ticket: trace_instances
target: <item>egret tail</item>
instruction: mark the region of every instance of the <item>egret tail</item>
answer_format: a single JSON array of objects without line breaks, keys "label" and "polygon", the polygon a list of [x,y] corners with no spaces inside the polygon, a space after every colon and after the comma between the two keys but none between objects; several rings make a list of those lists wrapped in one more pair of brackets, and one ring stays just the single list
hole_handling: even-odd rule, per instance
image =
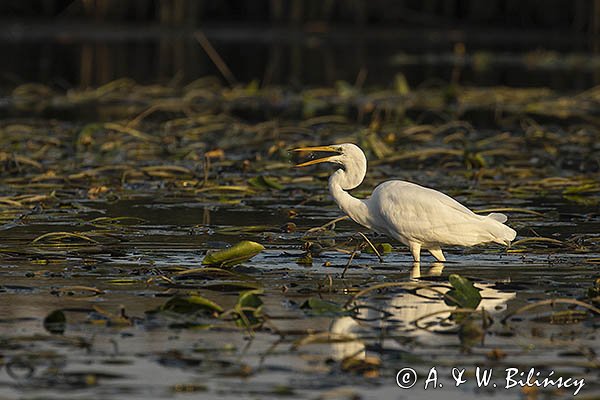
[{"label": "egret tail", "polygon": [[489,231],[494,237],[493,242],[503,245],[509,246],[511,241],[515,239],[516,235],[516,231],[508,226],[503,224],[508,218],[503,214],[496,213],[492,213],[485,217],[488,222],[488,227]]}]

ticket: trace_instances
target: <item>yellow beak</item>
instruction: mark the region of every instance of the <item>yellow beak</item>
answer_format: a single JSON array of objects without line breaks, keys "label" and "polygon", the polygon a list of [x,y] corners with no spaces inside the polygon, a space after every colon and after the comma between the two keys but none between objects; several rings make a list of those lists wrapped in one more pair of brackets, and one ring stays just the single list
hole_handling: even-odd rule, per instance
[{"label": "yellow beak", "polygon": [[[334,147],[330,146],[317,146],[313,147],[302,147],[290,150],[296,152],[329,152],[329,153],[333,152],[339,154],[341,153]],[[295,167],[303,167],[316,164],[330,161],[331,157],[332,158],[336,156],[329,156],[327,157],[319,158],[295,165]]]}]

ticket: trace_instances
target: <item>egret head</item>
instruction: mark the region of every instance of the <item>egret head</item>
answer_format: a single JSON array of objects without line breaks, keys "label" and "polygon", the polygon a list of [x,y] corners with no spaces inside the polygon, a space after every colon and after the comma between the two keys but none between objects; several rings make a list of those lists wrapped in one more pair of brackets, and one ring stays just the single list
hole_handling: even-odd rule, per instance
[{"label": "egret head", "polygon": [[302,163],[296,165],[296,167],[302,167],[322,163],[331,163],[339,165],[341,167],[337,172],[332,175],[332,179],[343,188],[348,190],[356,187],[363,181],[367,168],[367,160],[362,150],[354,144],[350,143],[345,143],[325,146],[307,147],[296,148],[291,151],[301,152],[318,152],[331,153],[328,155]]},{"label": "egret head", "polygon": [[315,152],[334,153],[323,157],[314,159],[296,165],[296,167],[303,167],[326,162],[340,165],[345,169],[357,164],[364,164],[366,169],[366,158],[362,150],[354,144],[350,143],[346,143],[342,144],[339,144],[323,146],[307,147],[302,147],[291,150],[297,152]]}]

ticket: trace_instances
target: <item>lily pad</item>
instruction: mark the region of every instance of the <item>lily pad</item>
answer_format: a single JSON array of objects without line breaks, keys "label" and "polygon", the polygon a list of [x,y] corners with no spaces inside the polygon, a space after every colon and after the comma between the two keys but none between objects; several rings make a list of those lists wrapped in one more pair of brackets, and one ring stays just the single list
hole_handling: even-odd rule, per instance
[{"label": "lily pad", "polygon": [[198,295],[187,295],[185,296],[176,296],[168,300],[164,305],[160,307],[160,311],[170,311],[183,314],[199,312],[210,314],[219,314],[223,312],[222,307],[210,300]]},{"label": "lily pad", "polygon": [[349,311],[342,306],[338,304],[333,302],[320,299],[319,298],[311,297],[304,302],[300,307],[302,309],[314,315],[338,315],[349,314]]},{"label": "lily pad", "polygon": [[467,279],[457,274],[451,274],[449,277],[449,281],[453,288],[446,293],[445,292],[444,299],[445,303],[450,306],[456,306],[462,308],[469,308],[476,309],[482,299],[478,289],[474,287],[473,283]]},{"label": "lily pad", "polygon": [[[390,253],[393,249],[392,245],[391,244],[386,242],[387,243],[380,243],[376,245],[375,246],[375,247],[379,253],[379,254],[383,254]],[[366,247],[364,251],[367,253],[374,254],[374,252],[371,247]]]},{"label": "lily pad", "polygon": [[263,302],[258,295],[264,294],[262,290],[249,290],[251,291],[246,291],[240,294],[237,302],[235,308],[237,311],[238,318],[235,319],[236,324],[241,327],[251,327],[259,324],[262,320],[260,315]]},{"label": "lily pad", "polygon": [[223,267],[230,267],[241,263],[250,259],[265,249],[261,244],[250,241],[243,241],[238,243],[230,248],[212,253],[209,254],[203,259],[202,264],[207,265]]},{"label": "lily pad", "polygon": [[279,183],[275,180],[265,176],[261,175],[249,179],[248,184],[253,187],[259,189],[270,189],[281,190],[285,187]]}]

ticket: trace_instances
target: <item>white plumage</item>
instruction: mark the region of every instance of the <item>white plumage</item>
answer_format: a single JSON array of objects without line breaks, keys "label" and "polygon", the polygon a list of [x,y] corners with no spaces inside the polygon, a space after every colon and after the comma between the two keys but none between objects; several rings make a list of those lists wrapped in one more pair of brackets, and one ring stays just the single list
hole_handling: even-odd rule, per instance
[{"label": "white plumage", "polygon": [[356,188],[364,179],[367,168],[367,160],[361,149],[353,144],[347,143],[338,145],[299,148],[294,151],[320,151],[337,153],[335,155],[309,161],[297,165],[304,166],[325,162],[338,164],[342,167],[334,172],[329,179],[329,189],[340,209],[356,222],[372,230],[389,236],[409,246],[415,261],[420,261],[420,248],[427,249],[438,261],[445,261],[441,246],[448,245],[473,246],[479,244],[493,242],[508,246],[517,234],[512,228],[502,224],[508,220],[504,214],[494,213],[484,216],[476,214],[452,198],[438,191],[405,181],[395,180],[385,182],[376,187],[369,199],[358,199],[350,195],[347,191]]}]

